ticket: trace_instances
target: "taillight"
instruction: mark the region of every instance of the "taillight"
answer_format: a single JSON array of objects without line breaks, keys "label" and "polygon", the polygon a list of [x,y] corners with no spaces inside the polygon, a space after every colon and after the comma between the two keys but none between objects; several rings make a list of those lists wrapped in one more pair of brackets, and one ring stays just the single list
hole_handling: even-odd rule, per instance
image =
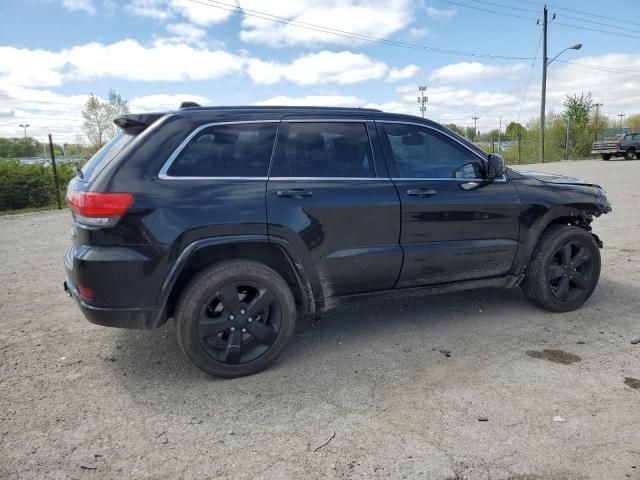
[{"label": "taillight", "polygon": [[67,202],[75,217],[81,223],[90,226],[111,226],[125,213],[133,201],[133,195],[129,193],[107,193],[97,192],[69,191],[67,197]]}]

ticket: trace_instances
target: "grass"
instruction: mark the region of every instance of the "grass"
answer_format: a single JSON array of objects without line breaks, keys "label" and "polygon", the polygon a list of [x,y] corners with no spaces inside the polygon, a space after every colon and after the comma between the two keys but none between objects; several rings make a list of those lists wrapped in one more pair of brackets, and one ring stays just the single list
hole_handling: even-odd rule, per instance
[{"label": "grass", "polygon": [[[53,204],[36,207],[28,207],[19,209],[7,210],[0,211],[0,217],[3,216],[15,215],[19,214],[36,212],[45,211],[57,210],[57,204]],[[62,209],[66,208],[64,205]]]}]

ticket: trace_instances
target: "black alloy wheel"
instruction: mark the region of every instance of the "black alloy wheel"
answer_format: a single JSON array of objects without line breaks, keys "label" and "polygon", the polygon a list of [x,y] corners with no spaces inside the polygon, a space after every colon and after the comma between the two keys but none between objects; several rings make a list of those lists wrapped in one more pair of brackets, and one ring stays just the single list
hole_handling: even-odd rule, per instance
[{"label": "black alloy wheel", "polygon": [[557,248],[550,258],[547,268],[547,276],[548,284],[554,296],[558,299],[565,302],[571,301],[575,299],[585,292],[591,289],[593,285],[593,260],[590,249],[579,240],[573,238]]},{"label": "black alloy wheel", "polygon": [[521,285],[523,292],[533,303],[547,310],[555,312],[565,312],[577,309],[591,296],[598,283],[601,267],[601,261],[599,247],[594,237],[588,230],[575,226],[563,224],[550,225],[542,234],[534,250],[526,270],[524,279]]},{"label": "black alloy wheel", "polygon": [[254,281],[240,281],[227,284],[218,289],[202,306],[195,327],[200,343],[205,352],[217,361],[224,364],[237,365],[253,361],[269,350],[276,340],[280,331],[282,312],[281,305],[269,288]]},{"label": "black alloy wheel", "polygon": [[259,262],[246,259],[235,259],[223,261],[205,268],[196,274],[183,289],[176,308],[175,317],[177,340],[184,353],[198,367],[210,375],[227,378],[249,375],[263,370],[283,352],[293,335],[296,323],[296,304],[290,287],[281,275],[273,269]]}]

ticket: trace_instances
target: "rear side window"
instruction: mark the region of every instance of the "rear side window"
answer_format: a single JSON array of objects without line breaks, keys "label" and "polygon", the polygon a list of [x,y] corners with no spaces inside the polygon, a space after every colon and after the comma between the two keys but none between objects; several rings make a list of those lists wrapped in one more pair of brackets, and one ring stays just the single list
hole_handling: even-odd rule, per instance
[{"label": "rear side window", "polygon": [[295,177],[375,177],[375,172],[366,125],[359,122],[302,122],[298,123],[290,122],[288,128],[288,133],[285,140],[285,158],[288,165],[288,176]]},{"label": "rear side window", "polygon": [[195,135],[170,166],[167,172],[168,176],[181,177],[266,177],[277,128],[277,122],[221,125],[214,125],[203,129]]},{"label": "rear side window", "polygon": [[90,182],[100,170],[101,170],[127,146],[132,142],[135,137],[135,135],[120,132],[89,159],[82,169],[82,181]]}]

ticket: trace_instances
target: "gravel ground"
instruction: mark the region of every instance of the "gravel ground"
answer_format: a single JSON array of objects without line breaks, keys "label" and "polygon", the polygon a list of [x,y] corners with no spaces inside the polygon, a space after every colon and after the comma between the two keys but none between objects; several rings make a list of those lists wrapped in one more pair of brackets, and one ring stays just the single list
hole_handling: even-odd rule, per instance
[{"label": "gravel ground", "polygon": [[640,336],[640,227],[639,206],[640,162],[583,161],[536,165],[531,169],[570,174],[599,182],[607,189],[615,212],[596,220],[594,230],[604,239],[603,271],[599,287],[582,310],[554,315],[530,305],[518,289],[507,291],[486,290],[420,298],[407,302],[377,301],[336,309],[316,325],[300,325],[290,347],[273,367],[258,375],[226,381],[209,378],[190,365],[177,348],[172,322],[154,331],[129,331],[91,326],[62,290],[62,255],[68,243],[69,212],[52,212],[0,218],[0,478],[66,479],[283,478],[550,479],[640,479],[640,382],[626,379],[640,379],[640,346],[629,343]]}]

